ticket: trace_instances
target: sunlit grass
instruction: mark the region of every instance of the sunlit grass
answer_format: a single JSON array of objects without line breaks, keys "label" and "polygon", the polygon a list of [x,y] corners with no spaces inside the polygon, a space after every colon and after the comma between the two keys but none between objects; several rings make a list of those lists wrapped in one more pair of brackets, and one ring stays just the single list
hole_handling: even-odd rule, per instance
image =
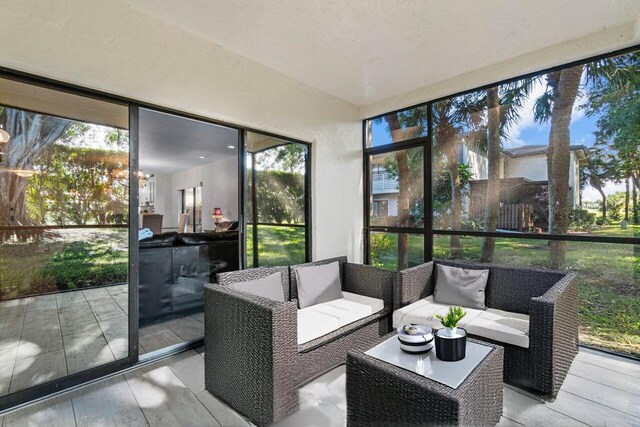
[{"label": "sunlit grass", "polygon": [[[305,262],[305,229],[301,227],[287,227],[258,225],[258,262],[260,266],[278,266],[296,264]],[[247,228],[247,258],[249,266],[253,266],[253,228],[250,224]]]},{"label": "sunlit grass", "polygon": [[128,231],[124,229],[65,229],[47,234],[37,241],[15,242],[10,241],[0,244],[0,293],[2,300],[30,295],[35,295],[69,289],[83,288],[127,282],[128,264]]}]

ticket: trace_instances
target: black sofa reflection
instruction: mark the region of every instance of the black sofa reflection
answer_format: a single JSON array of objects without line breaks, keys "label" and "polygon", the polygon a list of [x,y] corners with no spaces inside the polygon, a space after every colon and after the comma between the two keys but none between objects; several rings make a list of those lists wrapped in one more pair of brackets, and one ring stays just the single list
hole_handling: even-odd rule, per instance
[{"label": "black sofa reflection", "polygon": [[203,310],[204,284],[215,281],[216,273],[239,270],[239,253],[238,230],[212,233],[162,233],[139,241],[139,325],[146,325],[178,316],[188,315]]}]

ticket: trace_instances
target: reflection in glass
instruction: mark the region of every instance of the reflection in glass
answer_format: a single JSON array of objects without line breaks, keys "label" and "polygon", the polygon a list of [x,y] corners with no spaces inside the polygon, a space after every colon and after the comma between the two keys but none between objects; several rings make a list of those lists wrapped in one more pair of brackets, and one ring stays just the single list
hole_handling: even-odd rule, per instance
[{"label": "reflection in glass", "polygon": [[371,265],[389,270],[400,270],[422,264],[424,261],[424,237],[420,235],[401,233],[370,232],[370,261]]},{"label": "reflection in glass", "polygon": [[[0,371],[0,395],[18,391],[126,357],[128,353],[128,212],[129,172],[128,108],[40,88],[29,88],[22,83],[2,81],[2,88],[11,87],[14,95],[29,91],[29,98],[14,97],[13,106],[0,105],[0,124],[10,137],[0,147],[0,351],[2,361]],[[15,107],[24,104],[29,110]],[[48,113],[34,112],[37,108]],[[0,89],[0,100],[5,96]]]},{"label": "reflection in glass", "polygon": [[156,219],[157,228],[139,242],[139,338],[140,354],[147,358],[153,352],[202,339],[204,335],[204,291],[206,283],[215,283],[217,273],[237,270],[239,265],[238,196],[238,177],[237,130],[146,109],[140,109],[140,168],[152,177],[154,185],[150,186],[139,180],[140,193],[150,192],[140,199],[139,213],[142,217],[142,228],[147,220]]},{"label": "reflection in glass", "polygon": [[377,119],[367,120],[365,132],[366,144],[367,147],[374,147],[408,140],[428,136],[427,106],[423,106],[394,113],[387,114]]},{"label": "reflection in glass", "polygon": [[247,137],[247,155],[245,203],[247,224],[246,231],[247,263],[248,267],[298,264],[305,262],[306,256],[305,180],[307,153],[306,145],[248,132]]},{"label": "reflection in glass", "polygon": [[370,156],[370,178],[371,199],[370,225],[375,226],[414,227],[422,227],[424,222],[424,166],[423,159],[424,151],[422,147],[405,150],[400,150],[388,153]]}]

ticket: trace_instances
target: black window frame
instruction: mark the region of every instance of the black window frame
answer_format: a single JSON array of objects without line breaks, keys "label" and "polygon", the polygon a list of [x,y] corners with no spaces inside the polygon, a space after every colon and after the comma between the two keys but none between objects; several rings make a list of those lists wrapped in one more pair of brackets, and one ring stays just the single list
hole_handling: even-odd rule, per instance
[{"label": "black window frame", "polygon": [[[433,240],[435,235],[489,237],[519,239],[535,239],[551,241],[577,241],[599,243],[615,243],[635,245],[640,245],[640,238],[628,237],[545,234],[501,232],[492,232],[433,229],[433,205],[432,200],[433,194],[432,157],[433,153],[432,114],[432,108],[435,103],[455,97],[491,88],[497,86],[584,64],[602,59],[621,55],[640,50],[640,44],[540,70],[465,90],[363,119],[362,126],[363,170],[364,178],[363,258],[366,264],[370,264],[370,233],[377,231],[393,233],[403,233],[424,234],[424,262],[433,260]],[[370,176],[371,172],[369,157],[375,154],[387,153],[415,147],[424,147],[424,228],[388,227],[372,226],[370,222],[371,199]],[[427,136],[376,146],[367,147],[367,122],[383,118],[390,114],[394,114],[426,106],[428,130]]]},{"label": "black window frame", "polygon": [[[249,129],[244,129],[243,136],[242,154],[243,174],[241,191],[242,195],[242,201],[241,210],[243,214],[240,223],[243,230],[242,244],[244,248],[241,262],[242,268],[247,268],[249,255],[246,250],[246,230],[250,225],[252,229],[252,268],[260,267],[259,260],[258,233],[258,226],[262,225],[299,228],[304,228],[305,238],[305,247],[304,262],[312,262],[312,235],[311,228],[312,206],[311,188],[312,154],[312,144],[298,139],[280,136],[266,132]],[[304,199],[304,224],[285,224],[265,223],[257,221],[258,217],[256,191],[255,193],[256,169],[255,154],[280,146],[289,144],[297,144],[305,146],[306,150],[305,156]],[[244,145],[248,132],[269,137],[283,141],[283,143],[249,153]],[[246,208],[244,194],[245,189],[249,191],[251,196],[251,213],[252,223],[247,223],[247,217],[244,213]],[[250,156],[252,165],[251,170],[250,182],[246,183],[246,159]]]}]

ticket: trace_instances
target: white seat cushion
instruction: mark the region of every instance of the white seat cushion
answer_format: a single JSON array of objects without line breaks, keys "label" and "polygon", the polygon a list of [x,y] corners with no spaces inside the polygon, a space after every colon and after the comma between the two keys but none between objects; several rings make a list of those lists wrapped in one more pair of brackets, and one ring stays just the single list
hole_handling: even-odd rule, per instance
[{"label": "white seat cushion", "polygon": [[298,310],[298,345],[320,337],[349,324],[381,311],[384,307],[384,300],[364,296],[347,292],[343,292],[343,298],[314,305]]},{"label": "white seat cushion", "polygon": [[[451,305],[435,303],[432,296],[423,299],[397,310],[393,314],[393,327],[397,328],[405,324],[418,324],[430,326],[435,329],[443,327],[440,320],[435,317],[435,314],[443,315],[447,314]],[[481,314],[484,311],[479,309],[464,308],[467,314],[457,325],[463,327]]]},{"label": "white seat cushion", "polygon": [[526,348],[529,348],[529,316],[524,314],[510,312],[493,309],[488,309],[468,323],[465,327],[468,333],[493,340]]},{"label": "white seat cushion", "polygon": [[[457,325],[464,328],[471,334],[493,340],[526,348],[529,348],[529,319],[528,315],[492,309],[483,310],[464,308],[467,314]],[[404,324],[411,323],[426,325],[435,328],[441,328],[442,326],[439,319],[435,318],[435,314],[445,315],[448,311],[450,306],[433,302],[434,297],[430,296],[393,312],[393,327],[397,328]]]},{"label": "white seat cushion", "polygon": [[327,334],[341,327],[337,317],[318,312],[311,306],[297,311],[297,342],[300,344],[307,342]]}]

